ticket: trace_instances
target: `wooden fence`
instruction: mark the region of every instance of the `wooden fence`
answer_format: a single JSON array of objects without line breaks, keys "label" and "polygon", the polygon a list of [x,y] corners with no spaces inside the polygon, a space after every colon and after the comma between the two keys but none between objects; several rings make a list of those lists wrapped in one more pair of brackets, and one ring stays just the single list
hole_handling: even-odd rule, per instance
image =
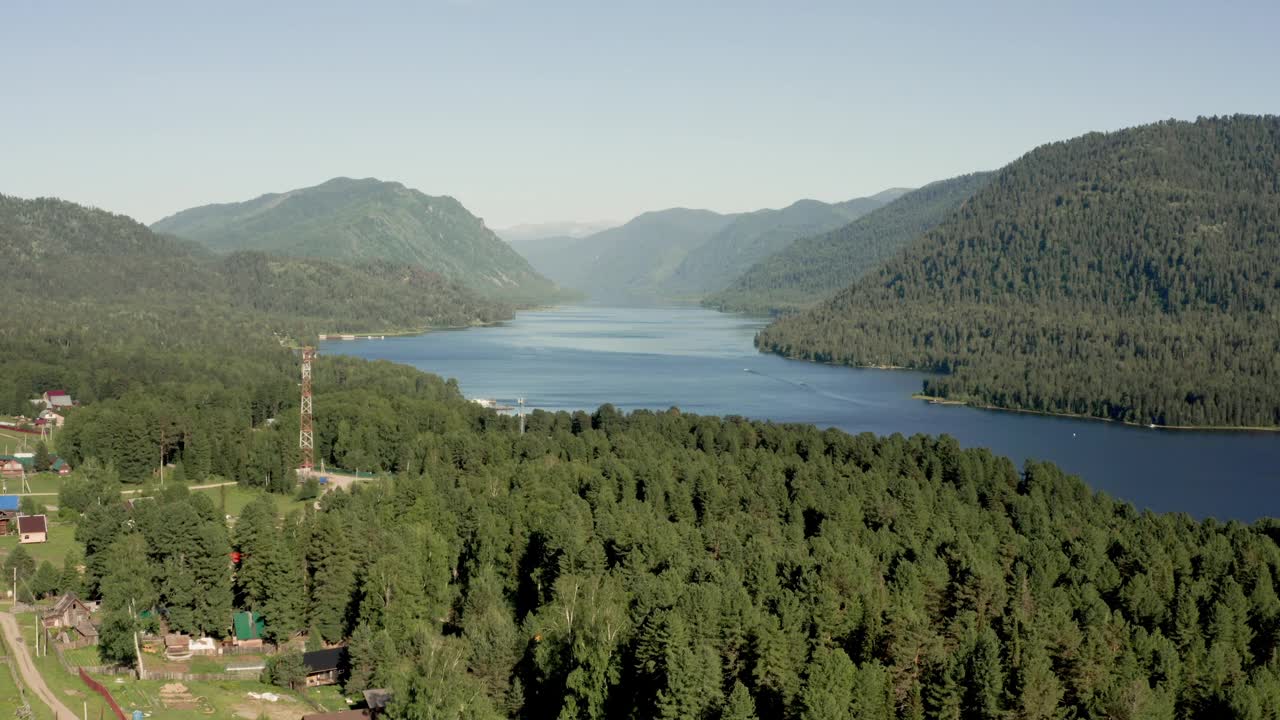
[{"label": "wooden fence", "polygon": [[81,679],[89,688],[103,697],[119,720],[126,720],[126,716],[107,689],[102,685],[90,677],[82,667],[78,674]]}]

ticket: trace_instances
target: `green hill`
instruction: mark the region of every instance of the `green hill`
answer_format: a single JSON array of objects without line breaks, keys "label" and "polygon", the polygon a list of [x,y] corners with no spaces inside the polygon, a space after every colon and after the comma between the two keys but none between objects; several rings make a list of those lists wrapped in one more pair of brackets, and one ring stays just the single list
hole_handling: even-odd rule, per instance
[{"label": "green hill", "polygon": [[54,199],[27,200],[0,195],[0,294],[9,299],[37,298],[53,307],[79,305],[140,308],[194,308],[251,314],[285,327],[336,331],[410,329],[471,324],[510,317],[510,307],[481,298],[477,293],[432,271],[385,262],[339,263],[322,259],[278,257],[250,250],[217,256],[189,242],[156,233],[127,217]]},{"label": "green hill", "polygon": [[759,261],[724,289],[704,299],[703,305],[722,311],[758,314],[784,314],[815,304],[875,267],[944,219],[991,179],[992,173],[975,173],[939,182],[911,191],[839,228],[795,240],[779,252]]},{"label": "green hill", "polygon": [[456,280],[487,296],[520,303],[552,302],[566,295],[534,270],[523,258],[452,197],[432,197],[397,183],[368,179],[336,178],[318,186],[262,196],[245,202],[202,206],[179,212],[152,225],[155,230],[197,241],[216,251],[259,250],[282,255],[350,261],[380,260],[417,266]]},{"label": "green hill", "polygon": [[1171,121],[1042,146],[1006,167],[954,215],[876,271],[812,310],[774,323],[757,336],[758,347],[792,357],[848,364],[923,367],[945,373],[925,383],[926,394],[999,407],[1084,415],[1155,425],[1279,426],[1280,422],[1280,181],[1280,117],[1237,116],[1185,122]]},{"label": "green hill", "polygon": [[905,191],[890,190],[869,198],[860,198],[835,204],[806,199],[779,210],[762,210],[737,216],[731,223],[692,250],[675,270],[666,285],[673,294],[697,296],[722,289],[753,264],[783,249],[798,238],[839,227],[883,206]]}]

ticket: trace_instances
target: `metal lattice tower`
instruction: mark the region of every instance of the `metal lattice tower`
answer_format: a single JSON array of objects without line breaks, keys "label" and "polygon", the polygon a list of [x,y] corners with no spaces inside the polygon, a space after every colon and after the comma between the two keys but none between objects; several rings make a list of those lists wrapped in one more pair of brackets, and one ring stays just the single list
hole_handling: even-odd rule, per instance
[{"label": "metal lattice tower", "polygon": [[301,469],[304,475],[310,475],[314,466],[314,451],[312,397],[312,361],[316,354],[316,349],[310,346],[302,348],[300,423],[299,447],[302,455]]}]

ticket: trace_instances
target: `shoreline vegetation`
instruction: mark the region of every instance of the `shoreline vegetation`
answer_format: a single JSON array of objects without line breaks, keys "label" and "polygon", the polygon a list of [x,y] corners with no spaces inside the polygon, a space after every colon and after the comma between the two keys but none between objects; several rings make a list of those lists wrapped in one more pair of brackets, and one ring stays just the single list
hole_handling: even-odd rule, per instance
[{"label": "shoreline vegetation", "polygon": [[1280,433],[1280,427],[1252,426],[1179,425],[1145,424],[1073,413],[1055,412],[1021,408],[1012,408],[982,403],[972,399],[962,399],[934,396],[923,393],[913,393],[910,398],[936,405],[955,406],[964,406],[982,410],[1028,414],[1071,419],[1103,422],[1139,428],[1161,430],[1231,432],[1257,432]]}]

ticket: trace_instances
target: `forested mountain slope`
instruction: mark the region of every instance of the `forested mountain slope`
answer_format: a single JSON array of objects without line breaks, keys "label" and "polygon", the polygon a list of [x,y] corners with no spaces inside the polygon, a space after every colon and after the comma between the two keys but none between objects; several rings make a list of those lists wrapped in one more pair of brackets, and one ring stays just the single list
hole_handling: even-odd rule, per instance
[{"label": "forested mountain slope", "polygon": [[803,237],[753,265],[726,287],[702,300],[704,305],[721,311],[759,314],[780,314],[797,311],[826,298],[889,258],[926,231],[939,224],[992,177],[992,173],[974,173],[930,184],[905,194],[843,226],[825,233]]},{"label": "forested mountain slope", "polygon": [[489,297],[524,303],[550,302],[565,295],[451,196],[432,197],[394,182],[365,179],[336,178],[318,186],[262,196],[246,202],[210,205],[185,210],[155,223],[153,229],[200,242],[216,251],[257,250],[292,256],[319,257],[343,261],[383,261],[416,266],[460,282]]},{"label": "forested mountain slope", "polygon": [[758,347],[798,358],[862,365],[889,365],[936,369],[948,374],[926,382],[926,393],[1002,407],[1084,415],[1162,425],[1280,426],[1280,191],[1280,117],[1238,116],[1156,124],[1045,145],[1011,164],[953,216],[882,267],[815,309],[773,324],[757,336]]},{"label": "forested mountain slope", "polygon": [[509,317],[511,310],[431,271],[384,262],[340,263],[318,259],[287,258],[246,251],[218,257],[192,243],[157,234],[130,218],[53,199],[27,200],[0,195],[0,294],[12,303],[41,302],[55,312],[58,306],[73,303],[156,311],[162,308],[198,308],[260,314],[281,329],[302,325],[332,331],[419,329],[434,326],[475,324]]},{"label": "forested mountain slope", "polygon": [[798,238],[836,228],[879,208],[899,197],[906,190],[894,189],[869,197],[833,204],[805,199],[779,210],[762,210],[737,216],[730,224],[691,251],[676,269],[666,284],[672,294],[699,296],[722,289],[753,264],[785,248]]}]

